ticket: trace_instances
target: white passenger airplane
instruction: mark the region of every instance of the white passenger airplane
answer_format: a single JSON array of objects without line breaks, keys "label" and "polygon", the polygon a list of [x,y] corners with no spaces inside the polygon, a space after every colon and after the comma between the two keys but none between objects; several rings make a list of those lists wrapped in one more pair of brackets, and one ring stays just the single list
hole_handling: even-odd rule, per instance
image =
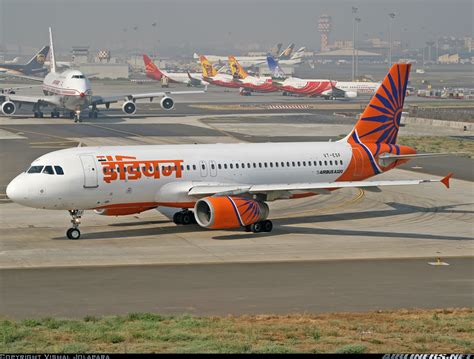
[{"label": "white passenger airplane", "polygon": [[41,82],[43,90],[44,96],[26,96],[9,93],[4,94],[0,94],[1,110],[5,115],[12,115],[16,112],[17,106],[25,103],[33,105],[34,117],[43,117],[42,107],[51,107],[51,117],[60,117],[60,111],[62,111],[77,122],[81,120],[81,111],[85,109],[89,109],[89,117],[97,118],[97,105],[104,105],[108,109],[111,103],[123,101],[122,109],[124,113],[131,115],[136,112],[136,106],[135,101],[139,99],[149,99],[151,102],[156,96],[161,98],[161,107],[166,110],[171,110],[174,106],[174,100],[168,95],[175,94],[180,94],[203,93],[204,91],[159,92],[136,94],[131,93],[119,95],[105,96],[93,96],[91,85],[85,74],[77,70],[67,70],[61,73],[57,71],[53,43],[51,27],[49,28],[50,42],[50,57],[51,69],[44,79],[30,76],[15,75],[19,77]]},{"label": "white passenger airplane", "polygon": [[272,222],[267,219],[269,212],[267,201],[304,197],[320,194],[325,195],[336,189],[357,187],[379,192],[379,187],[413,185],[440,182],[449,188],[450,173],[442,179],[390,180],[363,181],[368,178],[396,167],[418,156],[430,156],[436,154],[417,154],[413,148],[396,144],[410,67],[410,64],[394,64],[349,135],[338,142],[278,143],[247,144],[168,145],[79,147],[52,152],[35,160],[27,170],[11,181],[6,190],[8,197],[14,202],[35,208],[69,210],[72,217],[72,227],[67,232],[68,239],[80,238],[79,224],[83,210],[95,210],[97,214],[114,216],[134,214],[162,206],[183,210],[174,214],[174,223],[189,224],[196,220],[200,226],[211,229],[244,228],[250,232],[272,231]]},{"label": "white passenger airplane", "polygon": [[361,95],[373,95],[381,83],[376,82],[357,82],[337,81],[326,79],[304,79],[293,77],[287,77],[279,65],[277,61],[270,56],[267,56],[267,63],[272,73],[273,79],[273,85],[282,91],[306,96],[319,96],[328,99],[346,99],[355,98]]}]

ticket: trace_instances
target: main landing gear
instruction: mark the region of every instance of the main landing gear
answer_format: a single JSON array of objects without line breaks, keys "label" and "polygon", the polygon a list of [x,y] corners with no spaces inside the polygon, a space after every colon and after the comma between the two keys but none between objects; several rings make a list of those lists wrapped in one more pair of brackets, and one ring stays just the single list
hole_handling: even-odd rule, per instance
[{"label": "main landing gear", "polygon": [[173,218],[173,222],[178,225],[188,225],[197,223],[193,212],[186,209],[183,209],[183,210],[174,214]]},{"label": "main landing gear", "polygon": [[252,232],[256,233],[265,232],[271,232],[273,228],[273,223],[269,220],[265,220],[263,221],[257,222],[251,225],[247,225],[245,228],[246,232]]},{"label": "main landing gear", "polygon": [[60,118],[60,112],[56,110],[55,110],[51,112],[51,118]]},{"label": "main landing gear", "polygon": [[69,212],[72,218],[71,217],[72,228],[68,229],[66,233],[68,239],[75,240],[79,239],[81,234],[79,228],[80,223],[83,212],[83,210],[69,210]]}]

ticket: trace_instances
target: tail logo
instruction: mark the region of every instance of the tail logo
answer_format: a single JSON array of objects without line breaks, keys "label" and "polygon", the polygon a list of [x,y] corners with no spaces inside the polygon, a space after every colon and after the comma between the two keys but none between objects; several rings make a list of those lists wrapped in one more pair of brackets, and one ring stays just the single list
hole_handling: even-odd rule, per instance
[{"label": "tail logo", "polygon": [[400,122],[409,74],[409,66],[395,65],[393,71],[392,69],[382,83],[368,106],[360,118],[359,135],[361,141],[368,140],[368,142],[395,144],[400,124]]},{"label": "tail logo", "polygon": [[41,64],[44,64],[45,60],[45,55],[41,53],[39,53],[38,55],[37,53],[36,60],[37,62]]}]

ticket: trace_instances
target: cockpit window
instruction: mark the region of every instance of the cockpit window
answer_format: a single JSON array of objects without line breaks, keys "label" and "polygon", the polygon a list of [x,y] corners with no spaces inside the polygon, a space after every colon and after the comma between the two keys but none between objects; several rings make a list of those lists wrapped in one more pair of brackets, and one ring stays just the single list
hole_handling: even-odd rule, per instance
[{"label": "cockpit window", "polygon": [[62,167],[58,166],[54,166],[54,168],[56,172],[57,175],[64,175],[64,171],[63,171]]},{"label": "cockpit window", "polygon": [[73,75],[72,78],[77,79],[83,79],[86,77],[83,75]]},{"label": "cockpit window", "polygon": [[44,166],[31,166],[27,172],[28,173],[41,173],[42,170]]},{"label": "cockpit window", "polygon": [[41,172],[47,174],[51,175],[54,175],[53,167],[51,166],[45,166],[43,172]]}]

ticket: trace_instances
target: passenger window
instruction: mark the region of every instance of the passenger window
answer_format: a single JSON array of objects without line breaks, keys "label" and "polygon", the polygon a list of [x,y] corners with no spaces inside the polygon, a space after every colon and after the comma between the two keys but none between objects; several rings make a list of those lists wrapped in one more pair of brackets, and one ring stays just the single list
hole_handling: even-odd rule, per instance
[{"label": "passenger window", "polygon": [[328,165],[327,161],[324,161],[324,165],[327,166]]},{"label": "passenger window", "polygon": [[228,165],[230,166],[230,169],[233,169],[233,164]]},{"label": "passenger window", "polygon": [[284,162],[281,162],[281,167],[284,167],[285,166]]},{"label": "passenger window", "polygon": [[272,169],[273,167],[273,163],[271,161],[269,164]]},{"label": "passenger window", "polygon": [[286,166],[289,167],[290,167],[290,163],[288,162],[286,162]]},{"label": "passenger window", "polygon": [[297,164],[299,168],[301,164],[299,160],[297,163]]},{"label": "passenger window", "polygon": [[192,165],[194,171],[195,169],[196,171],[196,165]]},{"label": "passenger window", "polygon": [[247,163],[247,168],[251,168],[251,164],[249,163]]},{"label": "passenger window", "polygon": [[256,168],[256,163],[253,163],[253,168]]},{"label": "passenger window", "polygon": [[45,166],[42,173],[48,174],[50,175],[54,175],[53,167],[51,166]]},{"label": "passenger window", "polygon": [[292,165],[294,168],[295,166],[295,162],[293,160]]},{"label": "passenger window", "polygon": [[319,161],[319,166],[322,166],[322,161]]},{"label": "passenger window", "polygon": [[305,161],[302,162],[304,167],[305,165],[306,167],[306,162]]},{"label": "passenger window", "polygon": [[262,163],[259,163],[259,168],[262,168]]},{"label": "passenger window", "polygon": [[190,168],[190,165],[186,165],[186,168],[189,172]]},{"label": "passenger window", "polygon": [[218,164],[218,169],[220,170],[222,168],[221,164]]},{"label": "passenger window", "polygon": [[267,164],[268,163],[264,162],[264,167],[267,168]]},{"label": "passenger window", "polygon": [[201,167],[204,171],[205,169],[205,164],[202,164]]},{"label": "passenger window", "polygon": [[181,165],[181,169],[183,172],[184,168],[184,165]]},{"label": "passenger window", "polygon": [[317,161],[313,161],[314,166],[317,166]]},{"label": "passenger window", "polygon": [[275,167],[279,167],[279,166],[278,162],[275,162]]},{"label": "passenger window", "polygon": [[343,165],[343,161],[341,159],[340,161],[340,165]]},{"label": "passenger window", "polygon": [[211,164],[211,169],[215,169],[215,165],[213,164]]},{"label": "passenger window", "polygon": [[27,173],[41,173],[43,169],[44,166],[31,166],[29,170],[28,169]]},{"label": "passenger window", "polygon": [[62,167],[58,166],[54,166],[54,168],[56,172],[57,175],[64,175],[64,173]]},{"label": "passenger window", "polygon": [[237,170],[239,168],[239,164],[237,162],[236,167]]},{"label": "passenger window", "polygon": [[224,169],[227,169],[227,164],[224,164]]},{"label": "passenger window", "polygon": [[333,164],[332,159],[331,161],[330,159],[329,163],[332,167]]}]

